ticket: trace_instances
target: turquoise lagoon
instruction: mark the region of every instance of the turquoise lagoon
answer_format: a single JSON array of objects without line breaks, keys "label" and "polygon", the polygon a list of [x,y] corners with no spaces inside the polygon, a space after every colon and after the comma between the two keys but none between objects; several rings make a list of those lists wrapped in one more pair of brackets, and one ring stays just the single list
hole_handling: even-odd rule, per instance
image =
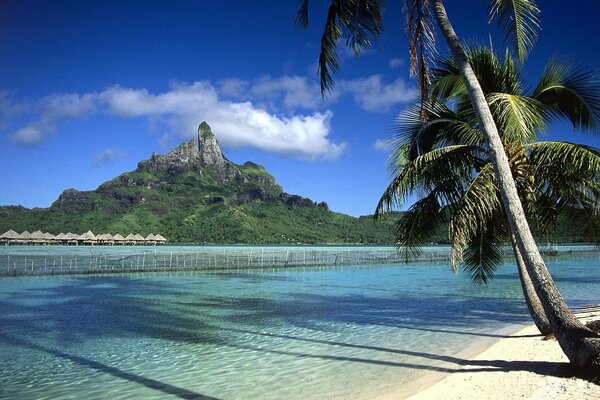
[{"label": "turquoise lagoon", "polygon": [[[515,266],[508,263],[497,272],[496,279],[487,287],[474,286],[465,274],[452,274],[447,264],[344,266],[345,267],[169,272],[124,274],[16,277],[0,278],[0,398],[17,399],[99,398],[122,399],[142,398],[147,399],[181,398],[190,399],[368,399],[392,392],[408,393],[437,373],[459,369],[471,353],[528,323]],[[549,267],[570,306],[577,308],[600,302],[600,255],[548,260]]]}]

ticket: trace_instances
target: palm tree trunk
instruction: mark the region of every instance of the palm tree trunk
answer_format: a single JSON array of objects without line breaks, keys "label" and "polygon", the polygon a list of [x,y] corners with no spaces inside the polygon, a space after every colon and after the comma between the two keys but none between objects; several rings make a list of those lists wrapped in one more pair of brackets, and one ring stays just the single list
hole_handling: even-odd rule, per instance
[{"label": "palm tree trunk", "polygon": [[511,241],[519,273],[521,285],[524,293],[524,298],[533,321],[536,326],[542,335],[548,335],[552,333],[551,327],[540,300],[536,292],[530,277],[523,259],[517,247],[514,235],[511,235]]},{"label": "palm tree trunk", "polygon": [[485,97],[458,37],[454,31],[446,13],[442,0],[433,0],[435,18],[456,62],[470,96],[471,101],[482,129],[496,176],[506,214],[519,251],[522,256],[528,272],[548,318],[553,331],[562,349],[571,362],[579,366],[594,366],[600,369],[600,337],[584,326],[567,307],[543,261],[529,228],[517,191],[503,146]]}]

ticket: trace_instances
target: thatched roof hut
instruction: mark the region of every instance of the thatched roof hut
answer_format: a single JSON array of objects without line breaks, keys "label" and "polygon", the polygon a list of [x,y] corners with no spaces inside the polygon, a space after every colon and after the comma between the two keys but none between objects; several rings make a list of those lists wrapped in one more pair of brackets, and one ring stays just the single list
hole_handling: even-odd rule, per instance
[{"label": "thatched roof hut", "polygon": [[0,243],[13,243],[18,241],[19,239],[19,234],[14,231],[12,229],[0,235]]},{"label": "thatched roof hut", "polygon": [[65,235],[66,237],[67,244],[68,243],[75,243],[76,245],[79,235],[69,232]]},{"label": "thatched roof hut", "polygon": [[140,244],[144,243],[145,242],[145,238],[139,234],[135,234],[134,237],[134,239],[135,243]]},{"label": "thatched roof hut", "polygon": [[17,240],[20,243],[29,243],[31,240],[31,234],[27,231],[23,231],[19,236]]},{"label": "thatched roof hut", "polygon": [[33,243],[45,243],[46,241],[46,237],[45,239],[44,233],[39,230],[38,230],[30,234],[30,242]]},{"label": "thatched roof hut", "polygon": [[103,234],[96,237],[99,241],[100,243],[107,244],[113,244],[114,242],[114,238],[112,234],[108,233],[104,234]]},{"label": "thatched roof hut", "polygon": [[118,233],[113,236],[113,241],[116,243],[121,244],[125,243],[125,238],[120,234]]},{"label": "thatched roof hut", "polygon": [[167,241],[168,240],[161,235],[162,234],[159,234],[155,235],[155,238],[157,242],[162,243],[166,243]]},{"label": "thatched roof hut", "polygon": [[47,243],[55,243],[56,241],[56,237],[52,234],[48,232],[45,232],[44,235],[44,237]]},{"label": "thatched roof hut", "polygon": [[81,235],[77,238],[78,242],[80,242],[86,244],[93,244],[97,242],[97,240],[95,236],[90,229],[87,232]]},{"label": "thatched roof hut", "polygon": [[55,236],[55,240],[60,243],[66,243],[68,239],[67,238],[65,234],[62,232]]}]

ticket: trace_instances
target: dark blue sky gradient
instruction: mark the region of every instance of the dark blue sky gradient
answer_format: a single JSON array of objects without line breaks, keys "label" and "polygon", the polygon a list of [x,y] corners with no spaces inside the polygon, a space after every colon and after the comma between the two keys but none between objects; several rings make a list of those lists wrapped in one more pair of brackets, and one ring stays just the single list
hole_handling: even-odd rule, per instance
[{"label": "dark blue sky gradient", "polygon": [[[44,98],[67,94],[98,95],[114,87],[147,91],[151,96],[171,91],[174,85],[205,81],[215,86],[220,102],[238,103],[251,102],[253,106],[280,118],[333,112],[326,140],[336,144],[345,143],[345,149],[336,159],[314,160],[241,143],[225,146],[225,155],[239,164],[249,159],[264,165],[287,191],[327,202],[333,210],[356,215],[371,213],[388,181],[386,154],[374,148],[374,143],[391,135],[396,114],[410,103],[398,101],[376,112],[360,106],[357,92],[339,92],[339,98],[310,106],[288,106],[279,98],[267,100],[252,96],[241,98],[219,91],[219,81],[236,79],[252,82],[298,76],[312,84],[316,83],[316,62],[327,2],[313,0],[310,29],[302,32],[293,24],[299,1],[181,1],[7,0],[0,2],[0,138],[0,205],[21,204],[28,207],[48,207],[65,188],[88,190],[121,173],[134,169],[138,161],[148,158],[152,151],[165,153],[194,132],[179,132],[168,115],[122,116],[101,107],[75,116],[49,117],[54,127],[37,142],[25,145],[14,141],[15,132],[42,118],[47,110],[42,104]],[[542,13],[540,38],[525,65],[525,79],[533,85],[547,60],[553,55],[564,54],[582,65],[599,68],[600,48],[597,43],[600,1],[583,0],[573,2],[539,1]],[[384,19],[386,30],[372,50],[358,58],[344,55],[337,81],[356,81],[379,73],[385,86],[401,78],[408,88],[416,86],[414,80],[408,76],[407,51],[402,31],[401,1],[389,1]],[[492,40],[496,49],[503,52],[502,33],[487,21],[486,2],[477,0],[446,0],[446,7],[461,39],[488,43]],[[600,146],[600,141],[592,134],[576,134],[564,123],[550,127],[548,138],[575,141]],[[402,66],[390,68],[391,59],[404,59]],[[445,45],[440,36],[439,50],[445,54]],[[205,118],[198,115],[197,124]]]}]

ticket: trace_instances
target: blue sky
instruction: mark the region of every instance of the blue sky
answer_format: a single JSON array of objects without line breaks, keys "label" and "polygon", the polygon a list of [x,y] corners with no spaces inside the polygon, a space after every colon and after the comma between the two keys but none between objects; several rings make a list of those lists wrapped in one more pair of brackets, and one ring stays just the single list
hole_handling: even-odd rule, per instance
[{"label": "blue sky", "polygon": [[[265,165],[285,191],[328,202],[332,210],[357,216],[371,213],[389,180],[384,142],[392,133],[395,115],[414,100],[415,81],[408,74],[407,51],[401,29],[403,19],[399,1],[388,1],[385,17],[385,32],[373,48],[358,58],[340,48],[342,62],[335,89],[324,101],[320,96],[316,71],[319,41],[328,1],[312,0],[310,29],[301,32],[293,23],[299,1],[184,1],[4,0],[0,5],[0,205],[49,206],[66,187],[89,191],[118,174],[135,169],[137,163],[154,152],[165,153],[184,140],[195,137],[197,125],[204,119],[211,125],[227,157],[238,164],[250,160]],[[542,10],[540,38],[525,66],[525,76],[532,84],[550,56],[562,54],[593,68],[600,67],[597,20],[600,4],[597,0],[578,0],[572,8],[555,1],[539,2]],[[487,24],[486,3],[478,0],[446,0],[447,11],[459,35],[466,40],[493,41],[496,48],[503,48],[502,35],[493,24]],[[594,135],[573,133],[569,126],[558,124],[551,126],[548,137],[600,146],[600,141]],[[441,40],[438,45],[441,53],[446,51]]]}]

